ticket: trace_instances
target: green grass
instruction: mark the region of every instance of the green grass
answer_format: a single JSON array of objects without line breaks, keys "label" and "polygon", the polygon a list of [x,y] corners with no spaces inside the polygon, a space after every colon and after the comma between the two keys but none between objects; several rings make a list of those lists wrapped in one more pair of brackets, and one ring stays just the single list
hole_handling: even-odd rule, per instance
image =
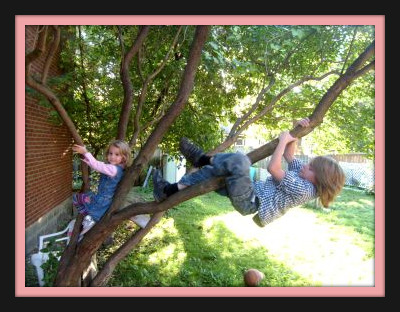
[{"label": "green grass", "polygon": [[[317,208],[313,201],[303,206],[290,209],[285,215],[263,228],[256,227],[250,216],[243,217],[232,208],[229,199],[213,192],[193,199],[169,210],[162,219],[142,241],[116,268],[107,286],[144,287],[243,287],[243,272],[250,268],[256,268],[266,275],[259,286],[264,287],[342,286],[374,286],[374,239],[375,235],[374,220],[374,196],[356,189],[344,189],[329,209]],[[101,248],[97,254],[98,266],[102,265],[108,256],[118,248],[128,236],[139,228],[130,221],[125,221],[116,231],[113,245]],[[153,200],[151,189],[136,187],[128,194],[127,201],[132,202],[139,200]],[[26,286],[38,286],[35,269],[26,259]]]},{"label": "green grass", "polygon": [[[321,220],[331,223],[337,226],[338,228],[352,236],[353,242],[363,248],[367,254],[367,257],[374,257],[375,251],[375,226],[374,195],[362,191],[358,189],[347,188],[339,195],[331,206],[327,209],[315,209],[314,213],[316,213]],[[312,203],[308,203],[305,207],[313,207]]]},{"label": "green grass", "polygon": [[[373,279],[374,235],[374,196],[345,188],[330,209],[315,209],[312,204],[290,209],[287,214],[264,228],[257,227],[249,216],[243,217],[233,209],[228,199],[213,192],[193,199],[169,210],[164,217],[131,253],[118,265],[107,286],[166,287],[243,287],[243,272],[250,268],[256,268],[265,274],[260,287],[317,286],[345,286],[360,285],[367,286]],[[117,231],[114,245],[99,250],[98,257],[99,267],[103,263],[106,256],[117,248],[122,239],[137,229],[131,221],[126,221]],[[151,189],[134,188],[131,194],[152,200]]]}]

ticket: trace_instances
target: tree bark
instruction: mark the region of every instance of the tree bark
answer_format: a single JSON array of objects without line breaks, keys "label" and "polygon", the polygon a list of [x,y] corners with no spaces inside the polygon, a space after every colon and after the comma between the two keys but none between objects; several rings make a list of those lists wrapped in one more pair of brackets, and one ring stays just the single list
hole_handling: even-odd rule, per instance
[{"label": "tree bark", "polygon": [[[62,256],[54,286],[80,286],[80,277],[84,269],[88,267],[91,257],[100,247],[102,243],[115,229],[122,220],[111,217],[122,205],[130,189],[144,167],[148,162],[165,134],[174,121],[181,113],[193,88],[196,71],[201,59],[201,53],[208,36],[210,26],[197,26],[195,34],[190,51],[187,64],[184,71],[180,88],[176,99],[167,112],[160,121],[135,159],[132,165],[125,174],[114,196],[114,200],[109,210],[97,224],[86,234],[82,241],[78,244],[71,239],[70,243]],[[145,205],[145,211],[129,215],[129,217],[142,213],[153,213],[161,210],[151,209],[151,206],[157,206],[153,203],[152,205]],[[95,282],[102,284],[99,280]]]}]

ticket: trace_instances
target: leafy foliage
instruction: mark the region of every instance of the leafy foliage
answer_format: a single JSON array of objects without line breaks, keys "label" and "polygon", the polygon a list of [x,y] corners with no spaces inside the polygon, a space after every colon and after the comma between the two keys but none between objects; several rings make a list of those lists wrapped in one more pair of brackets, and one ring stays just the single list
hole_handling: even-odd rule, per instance
[{"label": "leafy foliage", "polygon": [[49,241],[45,248],[42,248],[40,251],[48,254],[48,260],[41,265],[44,273],[43,279],[45,287],[49,287],[53,286],[54,280],[56,276],[59,264],[59,259],[65,247],[65,244],[61,244],[53,239]]},{"label": "leafy foliage", "polygon": [[[171,155],[177,155],[177,142],[180,136],[187,136],[208,150],[215,146],[224,138],[221,126],[233,123],[250,108],[262,88],[274,79],[273,87],[264,95],[262,102],[252,115],[257,114],[274,100],[285,88],[307,76],[317,77],[329,71],[341,73],[373,38],[374,31],[372,26],[320,25],[221,25],[213,27],[208,41],[203,51],[203,59],[196,76],[195,86],[186,109],[163,139],[162,148]],[[120,76],[121,55],[129,49],[140,28],[134,25],[118,26],[90,25],[65,27],[65,37],[62,54],[64,73],[53,81],[61,95],[62,102],[76,124],[80,134],[93,151],[99,152],[115,136],[123,98]],[[340,152],[364,152],[372,157],[374,148],[374,74],[367,74],[342,94],[326,117],[324,124],[309,138],[318,153],[328,148]],[[180,80],[190,48],[190,39],[194,33],[194,26],[185,26],[180,35],[164,68],[149,85],[140,121],[142,127],[136,149],[140,148],[152,130],[151,122],[173,102],[178,91]],[[292,125],[293,120],[299,119],[310,113],[335,78],[331,76],[322,80],[306,82],[286,94],[274,106],[272,110],[256,123],[266,128],[266,140]],[[133,117],[144,81],[159,65],[170,47],[179,26],[152,26],[139,57],[134,59],[130,71],[134,100],[132,111]],[[131,122],[128,127],[128,137],[133,130]]]}]

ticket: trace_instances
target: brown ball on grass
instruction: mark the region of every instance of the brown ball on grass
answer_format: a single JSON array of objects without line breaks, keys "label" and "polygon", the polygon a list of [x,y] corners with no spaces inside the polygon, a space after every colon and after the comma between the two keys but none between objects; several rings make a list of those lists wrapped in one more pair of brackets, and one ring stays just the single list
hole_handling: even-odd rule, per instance
[{"label": "brown ball on grass", "polygon": [[258,286],[261,281],[264,277],[264,275],[263,273],[256,269],[248,269],[244,274],[244,282],[246,286],[255,287],[253,286]]}]

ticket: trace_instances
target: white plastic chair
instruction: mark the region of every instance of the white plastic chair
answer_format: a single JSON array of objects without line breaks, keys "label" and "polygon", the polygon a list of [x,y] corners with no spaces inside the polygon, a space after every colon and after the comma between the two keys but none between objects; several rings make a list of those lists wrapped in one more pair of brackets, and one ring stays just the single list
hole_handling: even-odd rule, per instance
[{"label": "white plastic chair", "polygon": [[42,264],[46,262],[49,258],[49,252],[42,252],[41,250],[46,247],[49,242],[49,238],[60,236],[54,240],[55,242],[66,241],[66,246],[69,242],[75,223],[75,218],[69,222],[69,223],[65,229],[59,232],[39,236],[39,249],[38,253],[31,255],[31,263],[35,266],[37,275],[38,276],[39,286],[44,286],[44,280],[43,282],[44,274],[43,270],[41,267]]}]

